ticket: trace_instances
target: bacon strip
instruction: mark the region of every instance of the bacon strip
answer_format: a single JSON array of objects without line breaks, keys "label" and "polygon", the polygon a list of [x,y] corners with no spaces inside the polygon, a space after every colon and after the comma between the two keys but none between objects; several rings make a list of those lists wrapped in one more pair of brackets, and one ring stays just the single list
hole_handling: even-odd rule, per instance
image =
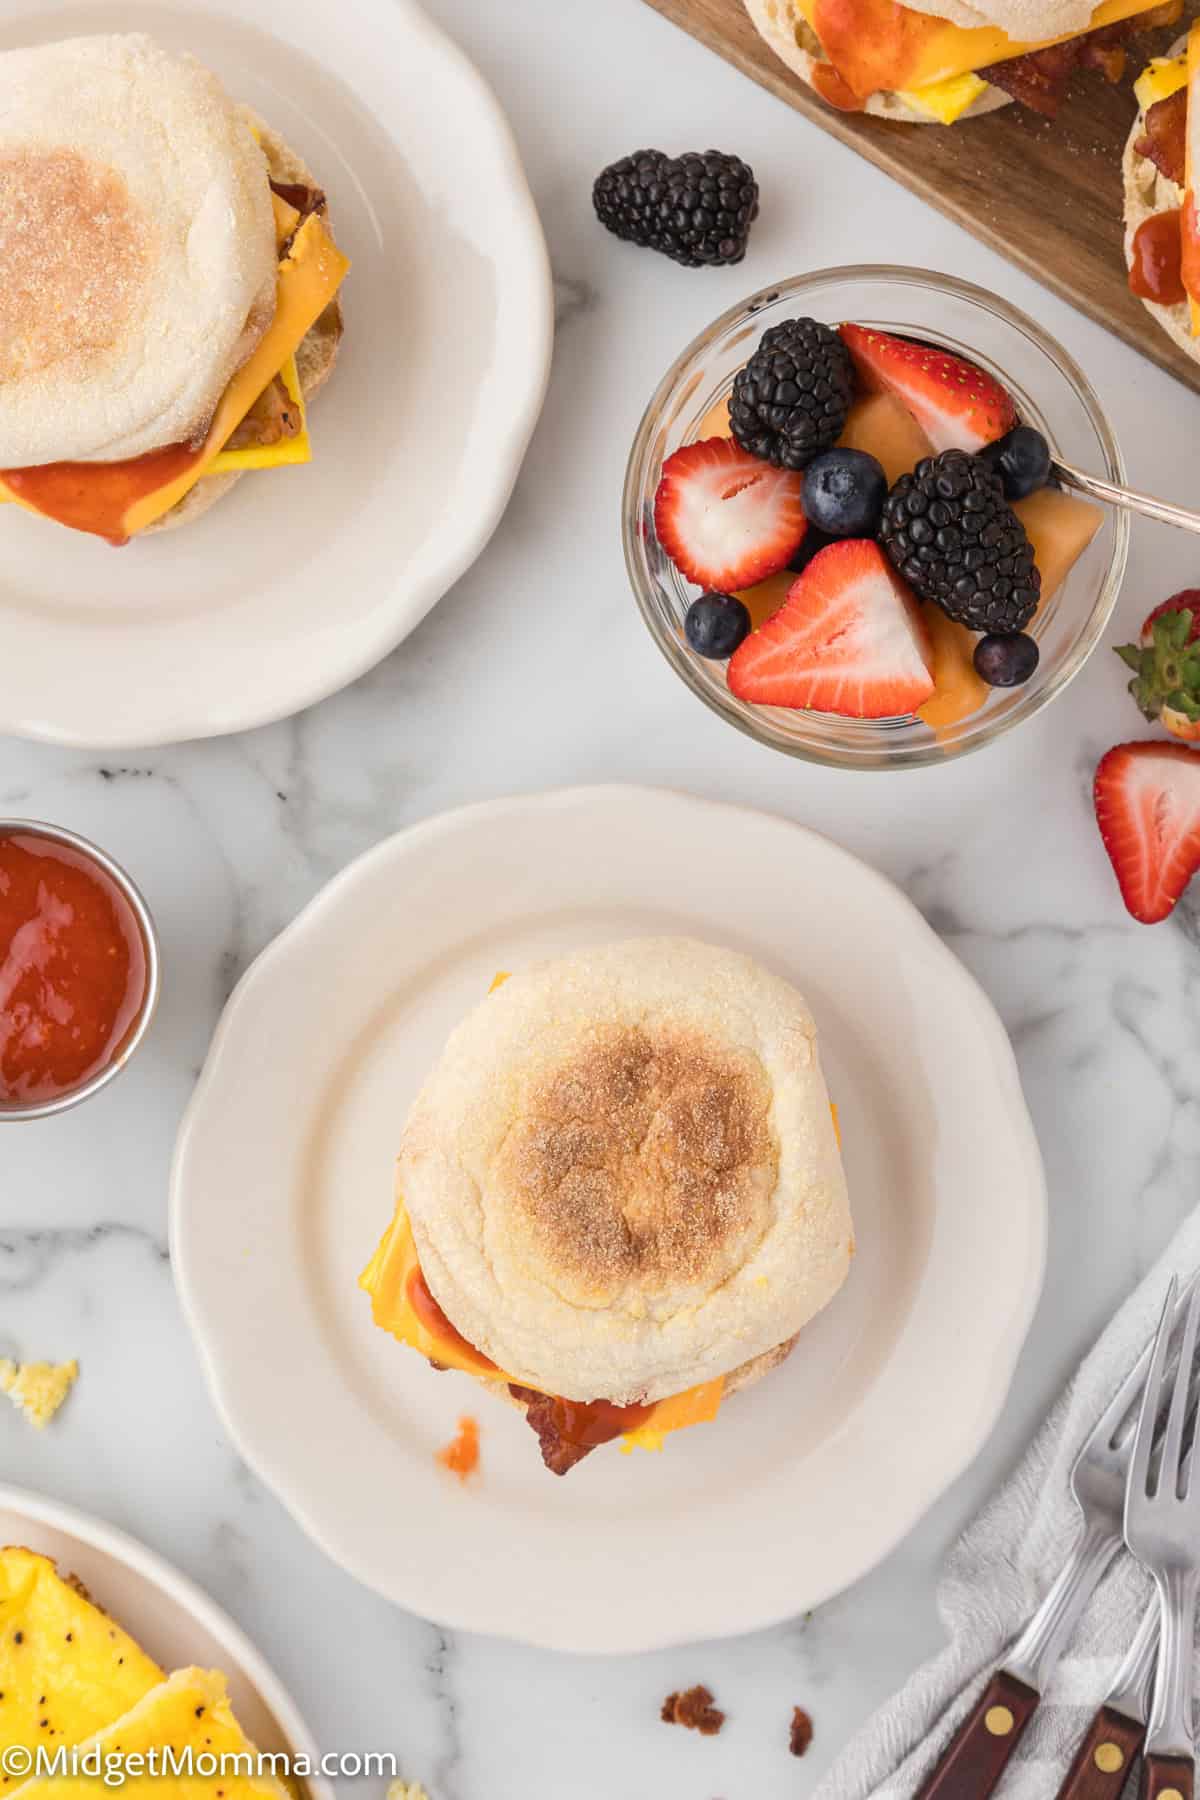
[{"label": "bacon strip", "polygon": [[553,1398],[536,1391],[510,1383],[509,1390],[512,1396],[525,1407],[527,1421],[538,1437],[543,1461],[549,1471],[562,1477],[588,1455],[594,1447],[572,1444],[562,1437],[555,1415],[555,1402]]},{"label": "bacon strip", "polygon": [[979,71],[980,78],[1010,95],[1021,104],[1052,120],[1056,116],[1077,63],[1077,39],[986,67]]},{"label": "bacon strip", "polygon": [[271,179],[269,184],[272,191],[301,214],[302,219],[313,212],[325,213],[326,209],[326,195],[321,189],[303,184],[284,183]]},{"label": "bacon strip", "polygon": [[1009,94],[1020,103],[1048,118],[1056,116],[1074,73],[1080,67],[1097,68],[1112,82],[1119,80],[1125,69],[1126,53],[1120,45],[1132,27],[1131,22],[1121,22],[1076,38],[985,67],[979,71],[980,78]]},{"label": "bacon strip", "polygon": [[1167,98],[1152,105],[1145,114],[1143,135],[1134,143],[1136,153],[1152,162],[1165,177],[1181,187],[1185,185],[1186,167],[1186,140],[1188,109],[1188,90],[1184,86]]}]

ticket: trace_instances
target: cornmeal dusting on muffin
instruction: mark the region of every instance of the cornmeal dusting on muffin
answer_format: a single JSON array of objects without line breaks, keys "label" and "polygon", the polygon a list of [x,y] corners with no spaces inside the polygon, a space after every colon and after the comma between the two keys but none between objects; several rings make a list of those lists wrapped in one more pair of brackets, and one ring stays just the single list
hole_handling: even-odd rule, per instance
[{"label": "cornmeal dusting on muffin", "polygon": [[18,1364],[9,1359],[0,1359],[0,1389],[36,1428],[43,1429],[55,1415],[66,1399],[78,1375],[78,1363],[75,1359],[63,1364],[36,1363]]},{"label": "cornmeal dusting on muffin", "polygon": [[775,1186],[777,1155],[770,1123],[771,1091],[765,1072],[755,1057],[736,1054],[697,1033],[632,1026],[599,1030],[586,1047],[528,1098],[528,1116],[514,1129],[502,1154],[529,1225],[550,1256],[602,1289],[634,1277],[642,1281],[695,1280],[712,1266],[726,1245],[755,1224],[756,1201]]},{"label": "cornmeal dusting on muffin", "polygon": [[153,232],[149,217],[136,204],[120,172],[89,160],[73,149],[21,149],[0,157],[0,263],[6,275],[0,291],[0,371],[6,379],[53,366],[85,351],[106,347],[118,337],[135,308],[152,259]]}]

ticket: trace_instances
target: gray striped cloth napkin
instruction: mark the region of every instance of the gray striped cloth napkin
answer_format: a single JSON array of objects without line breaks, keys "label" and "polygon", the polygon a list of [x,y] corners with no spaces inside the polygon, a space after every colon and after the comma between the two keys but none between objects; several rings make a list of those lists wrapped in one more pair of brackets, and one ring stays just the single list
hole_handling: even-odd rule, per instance
[{"label": "gray striped cloth napkin", "polygon": [[[1170,1274],[1186,1276],[1200,1264],[1200,1210],[1181,1227],[1166,1254],[1132,1294],[1090,1352],[1011,1478],[971,1524],[946,1558],[937,1600],[949,1642],[861,1729],[818,1789],[814,1800],[911,1800],[1058,1571],[1078,1530],[1078,1514],[1068,1495],[1068,1474],[1079,1448],[1157,1325]],[[1101,1584],[1004,1778],[996,1800],[1051,1800],[1069,1767],[1076,1748],[1132,1638],[1152,1590],[1143,1574],[1123,1554]]]}]

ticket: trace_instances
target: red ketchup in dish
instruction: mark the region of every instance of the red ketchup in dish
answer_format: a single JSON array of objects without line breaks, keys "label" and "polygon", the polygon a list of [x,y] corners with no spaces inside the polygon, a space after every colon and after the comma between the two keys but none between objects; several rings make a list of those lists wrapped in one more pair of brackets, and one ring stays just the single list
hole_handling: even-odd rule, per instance
[{"label": "red ketchup in dish", "polygon": [[1143,221],[1134,235],[1129,282],[1132,291],[1141,298],[1162,305],[1181,304],[1187,297],[1182,278],[1181,209],[1172,209],[1155,214]]},{"label": "red ketchup in dish", "polygon": [[80,851],[32,832],[0,832],[0,1102],[37,1103],[68,1093],[99,1073],[118,1055],[141,1012],[147,991],[147,954],[137,919],[123,892],[105,870]]}]

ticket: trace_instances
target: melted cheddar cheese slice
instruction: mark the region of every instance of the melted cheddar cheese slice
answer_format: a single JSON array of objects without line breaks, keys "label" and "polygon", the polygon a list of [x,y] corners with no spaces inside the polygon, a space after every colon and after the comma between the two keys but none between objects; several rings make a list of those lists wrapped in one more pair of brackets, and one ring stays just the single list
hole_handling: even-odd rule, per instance
[{"label": "melted cheddar cheese slice", "polygon": [[[447,1333],[432,1325],[417,1310],[412,1301],[412,1280],[420,1275],[420,1265],[406,1209],[399,1202],[395,1216],[358,1283],[370,1295],[374,1322],[428,1359],[469,1374],[506,1383],[513,1380],[450,1327]],[[659,1402],[635,1430],[625,1435],[624,1448],[659,1449],[669,1432],[715,1419],[723,1399],[724,1381],[720,1378]]]},{"label": "melted cheddar cheese slice", "polygon": [[[92,515],[103,520],[102,534],[120,542],[137,534],[175,507],[207,473],[216,472],[224,446],[260,395],[280,372],[294,397],[298,385],[293,357],[300,344],[337,292],[350,266],[317,213],[304,218],[279,265],[276,312],[273,323],[223,393],[198,454],[180,459],[187,465],[150,490],[128,499],[130,463],[78,465]],[[290,453],[289,441],[270,447],[273,454],[230,452],[225,468],[259,467],[306,459],[307,436],[299,454]],[[12,500],[34,512],[56,517],[47,505],[35,504],[36,484],[28,494],[0,479],[0,499]],[[111,486],[112,507],[103,505],[106,480]]]},{"label": "melted cheddar cheese slice", "polygon": [[[862,102],[875,92],[917,92],[1081,34],[1070,32],[1035,42],[1019,42],[993,26],[965,28],[927,14],[916,12],[894,0],[800,0],[801,10],[837,73]],[[1103,0],[1092,15],[1088,31],[1114,24],[1148,10],[1147,0]]]}]

